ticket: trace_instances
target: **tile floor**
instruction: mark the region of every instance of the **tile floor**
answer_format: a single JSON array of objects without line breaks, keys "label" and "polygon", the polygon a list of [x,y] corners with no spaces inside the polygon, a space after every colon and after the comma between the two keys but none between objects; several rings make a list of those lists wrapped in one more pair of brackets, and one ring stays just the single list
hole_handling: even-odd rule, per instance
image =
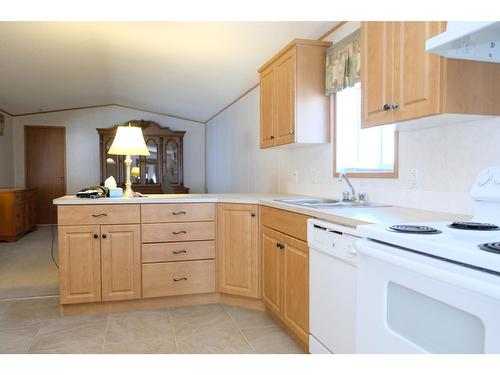
[{"label": "tile floor", "polygon": [[281,353],[298,354],[304,352],[266,313],[223,304],[215,304],[179,307],[150,311],[142,311],[84,316],[58,317],[58,298],[42,298],[0,302],[0,353],[122,353],[189,353],[193,354],[210,353]]}]

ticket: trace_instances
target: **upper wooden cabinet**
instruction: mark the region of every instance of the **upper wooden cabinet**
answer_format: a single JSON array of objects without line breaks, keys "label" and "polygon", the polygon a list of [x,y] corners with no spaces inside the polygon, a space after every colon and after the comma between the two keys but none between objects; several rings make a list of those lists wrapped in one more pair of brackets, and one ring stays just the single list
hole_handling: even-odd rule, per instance
[{"label": "upper wooden cabinet", "polygon": [[449,115],[500,115],[500,66],[496,64],[449,59],[425,52],[425,41],[445,30],[445,22],[361,22],[361,76],[362,98],[362,128],[424,118],[437,115],[453,118]]},{"label": "upper wooden cabinet", "polygon": [[257,205],[220,203],[218,206],[218,235],[217,235],[219,271],[219,289],[221,292],[255,298],[260,297],[259,288],[258,270],[259,260],[259,249]]},{"label": "upper wooden cabinet", "polygon": [[264,148],[295,143],[325,143],[329,141],[329,100],[324,94],[324,85],[326,49],[332,44],[330,42],[296,39],[290,43],[259,69],[260,77],[260,147]]}]

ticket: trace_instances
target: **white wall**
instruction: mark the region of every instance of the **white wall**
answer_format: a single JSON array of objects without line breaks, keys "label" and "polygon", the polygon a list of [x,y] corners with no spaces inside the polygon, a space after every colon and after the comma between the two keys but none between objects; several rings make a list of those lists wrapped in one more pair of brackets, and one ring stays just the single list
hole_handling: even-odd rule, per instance
[{"label": "white wall", "polygon": [[5,118],[5,122],[4,135],[0,137],[0,188],[5,188],[12,187],[14,183],[13,162],[13,136],[12,121],[12,117],[2,112],[0,112]]},{"label": "white wall", "polygon": [[[370,200],[381,203],[432,210],[469,214],[473,214],[473,203],[469,196],[469,191],[477,175],[481,169],[491,165],[500,165],[500,117],[465,123],[445,125],[432,128],[401,132],[399,143],[399,179],[352,179],[356,190],[366,192]],[[260,150],[258,145],[259,129],[259,112],[258,87],[225,111],[207,125],[207,187],[209,193],[232,191],[259,192],[274,192],[278,190],[286,193],[338,198],[347,186],[333,178],[333,145],[329,144],[292,148],[280,148],[272,150]],[[359,27],[359,23],[351,22],[330,36],[328,40],[335,41],[341,39]],[[417,170],[417,179],[412,178],[411,170]],[[245,135],[251,142],[240,142]]]},{"label": "white wall", "polygon": [[130,120],[137,120],[141,119],[154,121],[163,126],[168,126],[174,130],[186,130],[184,141],[184,185],[190,188],[192,193],[205,193],[205,125],[193,122],[116,106],[104,107],[15,117],[13,121],[14,139],[14,184],[19,187],[24,187],[24,125],[66,126],[67,194],[73,194],[83,187],[99,183],[100,179],[99,150],[99,139],[96,128],[106,128]]},{"label": "white wall", "polygon": [[279,150],[261,150],[259,138],[259,88],[256,88],[242,98],[209,122],[206,128],[206,142],[207,156],[206,160],[207,182],[207,192],[227,193],[268,192],[279,192],[278,158]]}]

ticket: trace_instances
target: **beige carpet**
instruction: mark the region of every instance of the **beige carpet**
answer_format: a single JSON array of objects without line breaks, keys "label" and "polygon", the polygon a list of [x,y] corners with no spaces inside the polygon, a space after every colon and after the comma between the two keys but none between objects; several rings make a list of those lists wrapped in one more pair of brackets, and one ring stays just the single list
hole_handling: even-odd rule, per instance
[{"label": "beige carpet", "polygon": [[[51,245],[51,226],[45,226],[24,236],[15,243],[0,242],[0,299],[23,298],[27,297],[57,295],[58,293],[58,271],[51,259],[50,253]],[[54,254],[57,262],[57,228],[54,228]]]}]

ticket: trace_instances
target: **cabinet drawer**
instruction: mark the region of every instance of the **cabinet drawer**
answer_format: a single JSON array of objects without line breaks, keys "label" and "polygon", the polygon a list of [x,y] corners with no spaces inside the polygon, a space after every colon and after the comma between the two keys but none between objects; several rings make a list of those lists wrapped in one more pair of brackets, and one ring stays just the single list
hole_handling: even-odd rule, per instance
[{"label": "cabinet drawer", "polygon": [[210,259],[215,259],[215,241],[194,241],[196,242],[160,243],[142,244],[142,262],[145,263],[160,262],[189,260]]},{"label": "cabinet drawer", "polygon": [[201,240],[211,240],[215,239],[215,222],[196,222],[192,223],[170,223],[148,224],[142,224],[142,243],[161,242],[192,241]]},{"label": "cabinet drawer", "polygon": [[58,206],[58,225],[73,225],[96,224],[129,224],[140,223],[140,208],[138,204],[128,205],[78,205]]},{"label": "cabinet drawer", "polygon": [[187,204],[147,204],[141,205],[141,214],[143,223],[177,222],[206,221],[211,221],[215,220],[215,204],[209,203],[205,203],[197,204],[189,203]]},{"label": "cabinet drawer", "polygon": [[216,292],[215,271],[215,260],[201,260],[199,261],[173,262],[167,263],[157,263],[143,264],[142,268],[143,286],[143,298],[153,297],[177,295]]},{"label": "cabinet drawer", "polygon": [[284,210],[263,206],[260,208],[261,218],[261,223],[265,226],[299,239],[307,242],[307,222],[308,216]]}]

